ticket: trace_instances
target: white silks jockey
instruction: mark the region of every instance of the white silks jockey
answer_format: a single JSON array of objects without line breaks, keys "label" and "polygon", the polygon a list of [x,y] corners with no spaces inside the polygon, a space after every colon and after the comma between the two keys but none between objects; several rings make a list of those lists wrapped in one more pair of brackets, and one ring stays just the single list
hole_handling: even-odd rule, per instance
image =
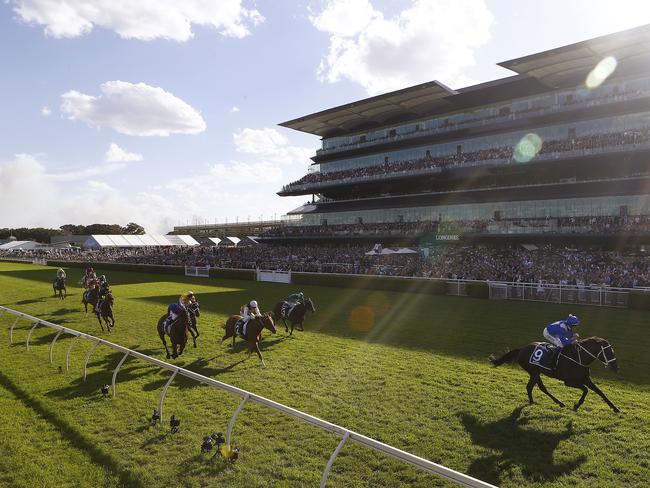
[{"label": "white silks jockey", "polygon": [[257,301],[252,300],[241,308],[241,312],[243,320],[242,331],[242,335],[245,335],[248,322],[252,319],[258,317],[262,315],[259,309]]},{"label": "white silks jockey", "polygon": [[61,268],[60,267],[57,271],[57,278],[60,279],[66,279],[66,275],[65,271]]}]

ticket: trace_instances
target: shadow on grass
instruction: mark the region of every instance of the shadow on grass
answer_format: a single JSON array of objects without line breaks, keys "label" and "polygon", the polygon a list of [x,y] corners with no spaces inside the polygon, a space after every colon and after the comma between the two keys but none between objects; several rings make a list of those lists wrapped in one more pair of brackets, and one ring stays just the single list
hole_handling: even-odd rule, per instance
[{"label": "shadow on grass", "polygon": [[555,462],[553,454],[559,443],[571,437],[574,433],[572,422],[568,422],[564,432],[539,431],[525,428],[528,420],[520,417],[524,407],[518,407],[508,416],[491,423],[481,423],[475,415],[460,413],[460,418],[465,428],[470,435],[474,444],[500,452],[500,454],[492,455],[475,460],[468,469],[468,474],[493,484],[499,484],[501,473],[509,472],[511,467],[518,465],[526,478],[539,482],[550,482],[561,476],[569,474],[586,461],[586,457],[580,456],[570,461],[559,463]]},{"label": "shadow on grass", "polygon": [[224,471],[228,468],[228,464],[218,454],[215,458],[212,453],[209,454],[196,454],[182,461],[179,466],[178,471],[178,479],[197,477],[207,477],[216,475]]},{"label": "shadow on grass", "polygon": [[15,302],[16,305],[25,305],[44,302],[51,297],[47,296],[49,297],[44,297],[33,299],[28,299]]},{"label": "shadow on grass", "polygon": [[101,449],[96,443],[88,439],[73,425],[68,422],[55,411],[48,408],[41,402],[22,389],[0,371],[0,384],[10,392],[27,407],[32,410],[44,420],[57,428],[61,436],[74,447],[86,453],[92,462],[102,467],[119,478],[121,486],[126,486],[139,488],[145,486],[134,474],[122,468],[119,462],[109,454]]}]

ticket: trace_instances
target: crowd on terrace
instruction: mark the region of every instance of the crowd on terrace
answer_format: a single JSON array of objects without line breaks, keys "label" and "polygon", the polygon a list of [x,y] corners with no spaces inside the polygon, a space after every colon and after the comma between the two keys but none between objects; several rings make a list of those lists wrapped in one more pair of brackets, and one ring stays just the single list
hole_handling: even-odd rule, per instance
[{"label": "crowd on terrace", "polygon": [[548,246],[531,250],[515,246],[508,247],[464,246],[458,245],[434,247],[427,253],[421,251],[413,254],[367,255],[370,245],[321,245],[279,246],[262,245],[251,247],[233,248],[202,247],[172,248],[114,248],[97,251],[50,250],[27,251],[20,253],[0,254],[0,257],[43,257],[47,259],[82,261],[95,263],[110,262],[167,265],[182,265],[248,269],[256,268],[329,273],[342,273],[456,279],[489,280],[529,283],[552,283],[625,287],[650,287],[650,259],[642,254]]},{"label": "crowd on terrace", "polygon": [[542,233],[586,234],[642,233],[650,231],[650,215],[631,215],[629,216],[599,216],[577,217],[484,220],[430,221],[410,221],[390,223],[368,223],[312,225],[287,225],[268,230],[259,236],[263,238],[303,238],[327,236],[337,236],[344,237],[363,236],[367,237],[396,236],[412,237],[425,235],[432,232],[443,234],[489,233],[489,234]]},{"label": "crowd on terrace", "polygon": [[407,126],[389,130],[378,131],[360,135],[343,137],[339,142],[334,138],[326,141],[326,146],[319,153],[335,149],[340,150],[351,147],[376,144],[389,140],[397,140],[417,136],[431,134],[484,124],[488,121],[515,120],[522,116],[528,117],[550,111],[559,111],[569,109],[573,109],[578,106],[589,107],[646,96],[650,90],[646,80],[638,80],[631,83],[617,83],[616,85],[602,86],[594,90],[581,90],[549,96],[545,95],[535,99],[527,100],[520,100],[506,106],[490,108],[482,108],[476,111],[436,119],[427,123],[412,123]]},{"label": "crowd on terrace", "polygon": [[[493,148],[436,157],[429,155],[422,158],[411,160],[390,161],[386,157],[383,164],[330,172],[312,172],[284,187],[285,192],[303,185],[312,185],[325,182],[360,178],[404,172],[409,172],[436,169],[448,169],[482,161],[513,160],[515,150],[511,145]],[[592,134],[571,138],[543,141],[542,146],[538,154],[542,155],[574,151],[589,151],[640,144],[650,142],[650,129],[646,127],[642,129],[608,133]]]}]

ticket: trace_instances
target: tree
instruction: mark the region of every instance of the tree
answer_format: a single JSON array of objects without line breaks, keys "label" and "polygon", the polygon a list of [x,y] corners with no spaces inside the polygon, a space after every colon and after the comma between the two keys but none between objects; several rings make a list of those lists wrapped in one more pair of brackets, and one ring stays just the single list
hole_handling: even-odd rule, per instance
[{"label": "tree", "polygon": [[127,225],[127,226],[122,229],[122,233],[126,234],[137,235],[141,235],[145,233],[145,229],[137,223],[132,222],[128,224]]}]

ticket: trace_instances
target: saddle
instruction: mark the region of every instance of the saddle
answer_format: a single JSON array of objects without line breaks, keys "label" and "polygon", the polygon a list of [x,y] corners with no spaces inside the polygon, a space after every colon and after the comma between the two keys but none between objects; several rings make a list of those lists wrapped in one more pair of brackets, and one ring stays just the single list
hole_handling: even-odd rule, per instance
[{"label": "saddle", "polygon": [[166,335],[171,337],[171,329],[173,326],[180,318],[178,318],[174,320],[170,320],[170,319],[171,318],[167,317],[164,322],[163,325],[163,330]]},{"label": "saddle", "polygon": [[246,339],[246,333],[247,325],[244,320],[243,317],[236,322],[234,330],[236,338],[237,337],[238,337]]},{"label": "saddle", "polygon": [[282,318],[287,319],[289,319],[289,317],[291,313],[297,304],[296,302],[290,302],[284,301],[281,307],[281,312]]},{"label": "saddle", "polygon": [[529,363],[547,370],[551,371],[555,370],[557,363],[557,356],[560,348],[548,343],[538,343],[529,358]]}]

